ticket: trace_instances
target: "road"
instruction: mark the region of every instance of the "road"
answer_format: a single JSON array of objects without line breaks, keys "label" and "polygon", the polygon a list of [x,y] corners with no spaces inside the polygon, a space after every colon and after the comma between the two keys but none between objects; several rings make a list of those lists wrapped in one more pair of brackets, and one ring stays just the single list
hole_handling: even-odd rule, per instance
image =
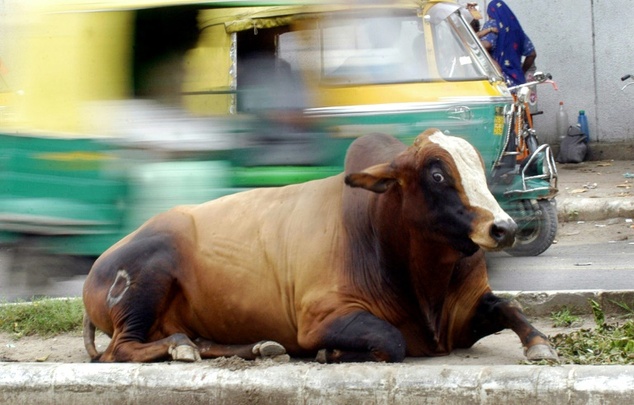
[{"label": "road", "polygon": [[608,243],[586,243],[570,245],[553,245],[540,256],[520,258],[510,256],[504,253],[488,253],[489,279],[491,287],[496,291],[538,291],[561,290],[634,290],[634,243],[630,241],[620,241]]},{"label": "road", "polygon": [[[634,242],[621,241],[609,243],[585,243],[554,245],[538,257],[512,257],[504,253],[489,253],[488,257],[490,284],[494,291],[539,291],[562,290],[634,290]],[[47,282],[41,279],[30,277],[23,273],[13,273],[7,270],[11,262],[11,256],[5,252],[0,252],[0,301],[10,301],[29,298],[34,295],[59,297],[68,296],[80,296],[84,278],[80,276],[49,278]]]},{"label": "road", "polygon": [[[12,271],[15,255],[10,249],[1,249],[0,254],[0,302],[28,299],[34,296],[60,297],[75,296],[80,296],[85,276],[73,274],[77,268],[86,269],[88,264],[82,260],[78,264],[76,260],[64,261],[33,255],[26,262],[22,261],[21,271]],[[39,266],[40,271],[34,272],[28,271],[35,267]],[[87,270],[83,270],[83,274],[87,274]]]}]

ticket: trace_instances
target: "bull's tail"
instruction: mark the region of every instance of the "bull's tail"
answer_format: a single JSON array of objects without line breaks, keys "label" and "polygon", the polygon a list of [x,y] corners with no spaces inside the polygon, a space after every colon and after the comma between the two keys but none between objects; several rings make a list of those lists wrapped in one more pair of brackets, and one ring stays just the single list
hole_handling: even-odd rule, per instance
[{"label": "bull's tail", "polygon": [[83,336],[85,349],[92,360],[97,359],[100,355],[97,350],[95,344],[95,334],[96,328],[86,311],[84,311],[83,324]]}]

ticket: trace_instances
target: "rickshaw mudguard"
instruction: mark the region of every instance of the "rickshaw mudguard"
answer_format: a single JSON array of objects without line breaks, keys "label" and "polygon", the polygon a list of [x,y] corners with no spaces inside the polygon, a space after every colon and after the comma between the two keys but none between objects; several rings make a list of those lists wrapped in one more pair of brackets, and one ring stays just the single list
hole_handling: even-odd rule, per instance
[{"label": "rickshaw mudguard", "polygon": [[[543,180],[529,180],[525,182],[527,189],[521,191],[522,185],[521,179],[518,177],[513,182],[510,187],[506,186],[502,188],[495,186],[491,187],[492,193],[503,209],[507,208],[503,205],[508,203],[513,204],[519,201],[526,200],[547,200],[555,197],[557,190],[552,188],[552,186],[547,182]],[[513,187],[512,191],[507,189]]]},{"label": "rickshaw mudguard", "polygon": [[502,204],[506,202],[513,203],[523,200],[541,200],[554,198],[558,192],[557,184],[558,182],[558,176],[555,161],[550,146],[545,144],[538,147],[536,151],[532,153],[520,167],[519,172],[513,176],[508,184],[500,183],[494,183],[490,185],[491,190],[497,201]]}]

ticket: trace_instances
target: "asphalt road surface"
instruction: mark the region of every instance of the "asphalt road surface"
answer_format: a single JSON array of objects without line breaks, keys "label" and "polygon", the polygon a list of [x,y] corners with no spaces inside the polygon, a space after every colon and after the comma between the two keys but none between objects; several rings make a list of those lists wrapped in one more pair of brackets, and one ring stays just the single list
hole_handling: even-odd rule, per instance
[{"label": "asphalt road surface", "polygon": [[563,290],[634,290],[634,242],[628,241],[618,241],[607,243],[595,243],[567,245],[554,245],[541,255],[536,257],[512,257],[504,253],[488,253],[489,279],[492,289],[496,291],[540,291]]},{"label": "asphalt road surface", "polygon": [[[541,255],[536,257],[512,257],[504,253],[488,253],[488,259],[490,283],[494,291],[541,291],[564,290],[634,290],[634,243],[628,240],[606,243],[583,243],[554,245]],[[9,270],[12,259],[9,253],[0,251],[0,301],[12,301],[20,299],[27,299],[33,296],[50,296],[55,297],[80,296],[85,276],[80,275],[64,276],[29,274],[23,270],[18,272]]]}]

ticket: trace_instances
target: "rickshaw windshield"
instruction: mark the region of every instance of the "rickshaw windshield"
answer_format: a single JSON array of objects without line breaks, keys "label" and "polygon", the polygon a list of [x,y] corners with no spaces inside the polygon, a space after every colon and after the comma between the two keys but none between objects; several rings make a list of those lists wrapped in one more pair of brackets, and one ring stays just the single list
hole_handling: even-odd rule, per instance
[{"label": "rickshaw windshield", "polygon": [[422,81],[429,78],[425,55],[426,51],[423,34],[421,29],[422,21],[415,15],[385,15],[377,16],[355,15],[324,20],[320,25],[321,49],[321,79],[327,83],[336,84],[381,83]]},{"label": "rickshaw windshield", "polygon": [[[315,71],[323,84],[328,85],[382,84],[391,83],[424,82],[447,80],[457,81],[485,80],[498,74],[466,22],[456,10],[448,14],[447,9],[434,6],[424,18],[415,10],[376,10],[372,12],[341,12],[320,16],[314,24],[306,24],[300,30],[280,39],[281,56],[290,61],[301,61],[302,67]],[[287,41],[301,40],[305,45],[301,47],[283,43]],[[293,55],[294,51],[301,51],[301,55]]]},{"label": "rickshaw windshield", "polygon": [[455,11],[435,25],[432,21],[432,30],[433,34],[436,64],[439,76],[446,80],[480,80],[499,76],[486,52],[461,16],[459,11]]}]

